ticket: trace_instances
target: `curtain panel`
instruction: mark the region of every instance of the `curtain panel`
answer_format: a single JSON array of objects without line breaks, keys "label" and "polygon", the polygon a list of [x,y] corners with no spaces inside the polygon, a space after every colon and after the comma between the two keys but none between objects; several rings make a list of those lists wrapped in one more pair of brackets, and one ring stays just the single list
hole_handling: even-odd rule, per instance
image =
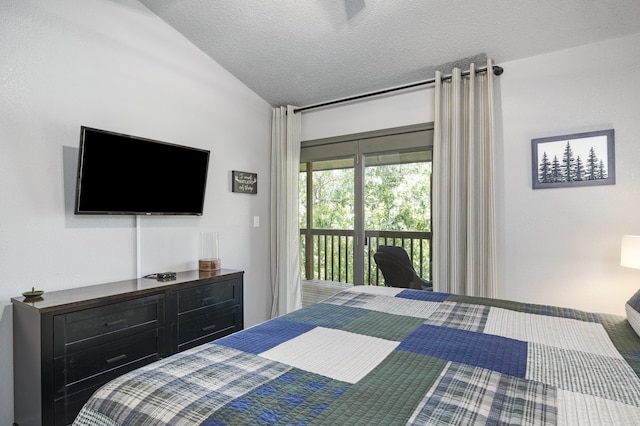
[{"label": "curtain panel", "polygon": [[433,159],[433,272],[434,290],[464,295],[491,297],[497,296],[496,268],[495,169],[494,107],[492,62],[488,59],[486,72],[477,73],[475,65],[471,64],[469,76],[462,76],[461,69],[454,69],[450,80],[444,80],[440,72],[436,72],[435,93],[435,110]]},{"label": "curtain panel", "polygon": [[271,256],[272,318],[291,312],[301,307],[300,264],[300,244],[298,212],[298,191],[301,132],[301,115],[294,113],[294,106],[274,108],[272,117],[271,196]]}]

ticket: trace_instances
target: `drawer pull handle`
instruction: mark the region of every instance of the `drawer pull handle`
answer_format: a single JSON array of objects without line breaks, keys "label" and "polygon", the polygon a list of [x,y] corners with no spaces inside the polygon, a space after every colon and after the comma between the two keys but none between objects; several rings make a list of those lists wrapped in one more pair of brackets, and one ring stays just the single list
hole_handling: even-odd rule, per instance
[{"label": "drawer pull handle", "polygon": [[216,296],[212,296],[208,297],[201,299],[201,302],[204,304],[206,304],[214,301],[218,299],[217,298]]},{"label": "drawer pull handle", "polygon": [[105,323],[105,326],[110,327],[117,325],[123,324],[127,322],[127,320],[126,318],[122,318],[117,320],[111,321]]},{"label": "drawer pull handle", "polygon": [[122,354],[120,355],[106,360],[106,363],[109,365],[123,360],[127,358],[127,356],[126,354]]},{"label": "drawer pull handle", "polygon": [[202,328],[202,331],[205,332],[212,330],[216,328],[216,324],[205,327]]}]

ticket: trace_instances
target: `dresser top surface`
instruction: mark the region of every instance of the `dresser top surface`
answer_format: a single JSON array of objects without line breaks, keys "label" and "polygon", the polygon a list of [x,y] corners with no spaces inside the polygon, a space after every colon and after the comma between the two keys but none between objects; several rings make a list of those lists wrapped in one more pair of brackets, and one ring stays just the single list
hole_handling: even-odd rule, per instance
[{"label": "dresser top surface", "polygon": [[175,280],[160,281],[153,278],[141,278],[93,285],[48,292],[37,298],[26,298],[22,296],[11,298],[12,304],[38,310],[43,312],[71,307],[77,304],[83,304],[125,297],[156,293],[175,287],[186,285],[233,278],[235,276],[242,276],[243,271],[228,269],[221,269],[213,272],[190,271],[178,272]]}]

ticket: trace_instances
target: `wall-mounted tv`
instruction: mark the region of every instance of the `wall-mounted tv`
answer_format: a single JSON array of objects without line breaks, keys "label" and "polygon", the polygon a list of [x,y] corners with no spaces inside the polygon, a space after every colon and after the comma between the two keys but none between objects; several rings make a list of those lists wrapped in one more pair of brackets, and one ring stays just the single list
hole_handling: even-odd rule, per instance
[{"label": "wall-mounted tv", "polygon": [[80,134],[80,140],[75,207],[75,214],[107,214],[150,215],[202,215],[203,211],[209,159],[209,151],[82,126]]}]

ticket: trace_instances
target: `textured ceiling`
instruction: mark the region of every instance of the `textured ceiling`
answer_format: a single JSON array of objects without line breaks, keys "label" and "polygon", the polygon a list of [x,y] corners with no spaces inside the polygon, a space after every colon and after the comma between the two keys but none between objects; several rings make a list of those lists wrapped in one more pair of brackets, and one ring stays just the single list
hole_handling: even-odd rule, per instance
[{"label": "textured ceiling", "polygon": [[499,63],[640,32],[640,0],[331,0],[141,0],[147,7],[273,106],[289,104],[303,106],[432,78],[436,68],[446,70],[450,63],[464,63],[466,59],[486,55]]}]

